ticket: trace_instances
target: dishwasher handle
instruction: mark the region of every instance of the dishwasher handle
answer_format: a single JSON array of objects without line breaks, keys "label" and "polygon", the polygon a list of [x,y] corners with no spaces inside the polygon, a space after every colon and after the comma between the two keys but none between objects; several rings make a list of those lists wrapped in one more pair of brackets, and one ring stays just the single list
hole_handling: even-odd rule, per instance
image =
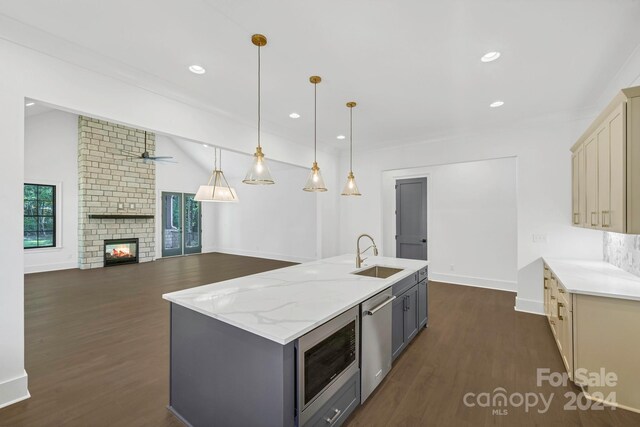
[{"label": "dishwasher handle", "polygon": [[372,315],[376,313],[376,312],[380,310],[385,306],[392,302],[392,301],[396,299],[396,296],[392,296],[392,297],[388,299],[384,302],[380,304],[374,308],[370,310],[365,311],[364,314],[367,315]]}]

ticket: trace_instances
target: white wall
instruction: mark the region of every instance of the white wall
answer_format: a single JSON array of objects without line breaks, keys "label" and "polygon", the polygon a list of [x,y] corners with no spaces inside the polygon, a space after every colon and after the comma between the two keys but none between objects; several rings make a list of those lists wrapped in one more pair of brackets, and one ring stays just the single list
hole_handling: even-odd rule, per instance
[{"label": "white wall", "polygon": [[[275,186],[258,187],[241,184],[239,178],[232,180],[242,197],[242,203],[233,206],[208,203],[202,203],[202,252],[218,251],[302,262],[317,258],[317,205],[315,196],[300,190],[308,171],[300,167],[272,162],[278,182]],[[25,182],[56,184],[59,190],[58,231],[57,248],[25,251],[25,272],[38,272],[77,267],[78,192],[77,161],[77,115],[57,110],[27,117],[25,129]],[[160,259],[162,242],[161,195],[163,191],[187,193],[195,193],[200,186],[209,180],[210,171],[202,166],[202,159],[193,159],[193,154],[207,156],[205,163],[212,162],[213,148],[201,148],[199,144],[156,134],[156,155],[173,156],[177,163],[156,163],[157,216],[156,221],[156,254]],[[225,152],[227,162],[232,158],[237,169],[250,164],[252,157]],[[199,151],[184,144],[195,146]],[[320,196],[331,198],[330,194]]]},{"label": "white wall", "polygon": [[[172,156],[177,163],[156,163],[156,189],[157,193],[156,200],[156,258],[160,258],[162,254],[162,207],[161,192],[196,193],[200,185],[206,184],[209,178],[210,172],[201,167],[180,145],[186,142],[176,142],[173,138],[156,133],[156,155],[163,156]],[[215,250],[215,213],[212,204],[202,203],[202,252],[211,252]]]},{"label": "white wall", "polygon": [[[25,182],[49,184],[56,184],[58,189],[57,248],[25,250],[24,267],[26,273],[47,271],[77,267],[78,257],[78,203],[77,148],[78,128],[77,115],[57,110],[27,117],[25,121]],[[157,213],[161,212],[161,204],[160,195],[162,191],[194,193],[200,185],[208,179],[209,173],[194,161],[172,138],[162,135],[157,135],[157,153],[172,156],[178,160],[177,164],[157,164],[156,179],[157,201]],[[214,237],[215,233],[214,208],[206,203],[203,207],[203,252],[215,250]],[[161,217],[156,219],[156,253],[161,255]]]},{"label": "white wall", "polygon": [[516,158],[503,158],[382,172],[383,230],[383,254],[390,256],[396,256],[395,236],[396,232],[395,199],[395,180],[411,177],[428,177],[428,256],[430,263],[430,276],[432,280],[481,286],[513,291],[517,291],[517,211],[516,188]]},{"label": "white wall", "polygon": [[331,194],[318,194],[301,191],[308,174],[308,169],[292,166],[284,168],[280,165],[278,170],[272,172],[278,181],[275,185],[263,186],[242,185],[240,177],[227,177],[231,186],[238,192],[239,203],[215,204],[217,219],[216,243],[220,252],[263,257],[298,262],[304,262],[317,259],[317,237],[316,228],[318,212],[317,199],[331,197]]},{"label": "white wall", "polygon": [[[28,397],[27,375],[24,369],[24,256],[22,250],[22,203],[25,172],[24,159],[24,106],[26,97],[75,113],[83,113],[98,118],[198,141],[205,141],[230,150],[251,154],[254,149],[256,131],[255,126],[246,125],[215,113],[120,81],[4,40],[0,40],[0,142],[3,154],[3,166],[0,170],[0,199],[3,223],[16,225],[0,228],[0,269],[2,276],[0,291],[0,353],[0,407]],[[312,148],[266,133],[263,136],[263,145],[268,158],[307,167],[313,157]],[[335,255],[337,250],[338,219],[335,207],[337,198],[319,204],[318,229],[322,234],[318,252],[322,256]],[[324,170],[326,183],[332,188],[337,188],[335,159],[332,154],[319,151],[318,159]]]},{"label": "white wall", "polygon": [[[365,152],[357,149],[354,169],[360,188],[364,195],[359,200],[349,200],[341,204],[341,247],[344,252],[352,247],[358,232],[369,232],[379,237],[383,234],[382,195],[382,171],[508,157],[517,157],[517,176],[516,180],[518,220],[517,226],[518,252],[517,257],[518,279],[516,306],[521,311],[542,312],[542,298],[540,257],[543,255],[602,259],[602,233],[570,227],[570,147],[591,120],[591,116],[585,119],[550,118],[518,124],[508,129],[437,141],[427,141],[399,148]],[[532,241],[533,234],[545,234],[548,242],[536,243]]]},{"label": "white wall", "polygon": [[78,115],[59,111],[52,111],[27,117],[25,121],[25,177],[25,183],[56,184],[57,200],[56,248],[29,249],[24,251],[24,269],[25,273],[71,268],[76,268],[78,259],[78,172],[77,153],[78,131]]}]

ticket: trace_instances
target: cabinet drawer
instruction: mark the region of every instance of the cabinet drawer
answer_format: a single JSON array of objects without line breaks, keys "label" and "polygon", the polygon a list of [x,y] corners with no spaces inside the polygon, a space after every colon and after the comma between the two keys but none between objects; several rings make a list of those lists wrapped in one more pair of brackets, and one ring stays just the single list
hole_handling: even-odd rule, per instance
[{"label": "cabinet drawer", "polygon": [[558,302],[561,302],[565,306],[568,311],[573,312],[573,301],[572,294],[569,293],[560,281],[556,281],[557,285],[557,289]]},{"label": "cabinet drawer", "polygon": [[415,273],[401,280],[393,285],[393,296],[399,296],[418,282],[417,277],[419,273]]},{"label": "cabinet drawer", "polygon": [[348,417],[358,405],[360,401],[360,373],[359,371],[350,378],[348,382],[331,397],[327,403],[320,408],[308,421],[303,427],[329,427],[327,426],[336,427],[342,425]]},{"label": "cabinet drawer", "polygon": [[420,282],[426,279],[427,279],[428,267],[424,267],[418,271],[418,282]]}]

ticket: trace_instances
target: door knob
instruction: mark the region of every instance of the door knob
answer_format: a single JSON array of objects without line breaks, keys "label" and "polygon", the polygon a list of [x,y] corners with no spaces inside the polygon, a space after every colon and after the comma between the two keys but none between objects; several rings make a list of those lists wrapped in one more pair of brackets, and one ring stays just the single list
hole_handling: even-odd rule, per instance
[{"label": "door knob", "polygon": [[425,239],[420,240],[424,243],[425,243],[428,241]]}]

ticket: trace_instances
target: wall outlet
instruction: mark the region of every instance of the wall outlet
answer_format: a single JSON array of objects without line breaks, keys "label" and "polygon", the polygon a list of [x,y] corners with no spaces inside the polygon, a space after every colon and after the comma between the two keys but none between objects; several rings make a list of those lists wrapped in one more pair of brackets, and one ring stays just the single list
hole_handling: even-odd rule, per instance
[{"label": "wall outlet", "polygon": [[124,210],[124,203],[118,203],[117,208],[119,210]]},{"label": "wall outlet", "polygon": [[532,234],[532,242],[535,243],[547,243],[547,234],[541,233],[543,234],[534,234],[536,233]]},{"label": "wall outlet", "polygon": [[129,210],[130,209],[134,210],[136,206],[135,203],[131,203],[129,206]]}]

